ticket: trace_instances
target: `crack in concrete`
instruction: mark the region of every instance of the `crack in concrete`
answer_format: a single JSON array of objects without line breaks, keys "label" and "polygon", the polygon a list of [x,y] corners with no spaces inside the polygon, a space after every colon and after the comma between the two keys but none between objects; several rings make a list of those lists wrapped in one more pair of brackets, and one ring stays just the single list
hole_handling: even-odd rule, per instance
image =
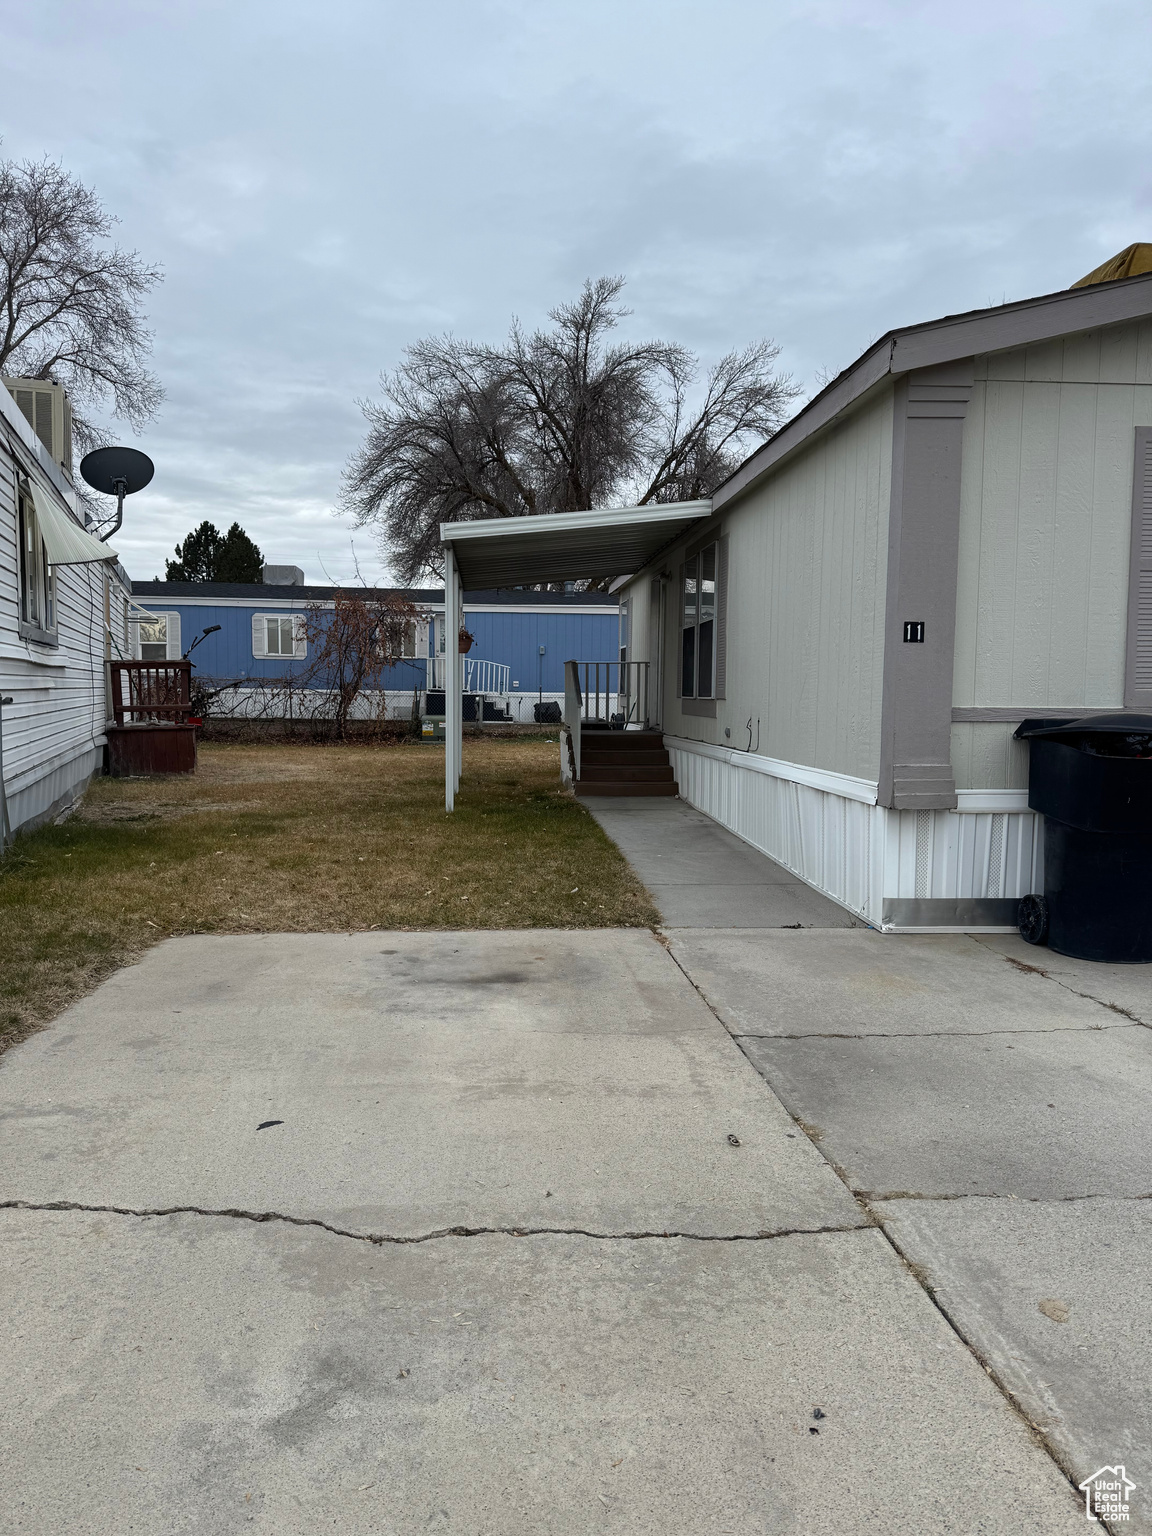
[{"label": "crack in concrete", "polygon": [[857,1199],[870,1203],[880,1203],[899,1200],[924,1201],[958,1201],[970,1199],[990,1199],[1042,1204],[1071,1203],[1088,1200],[1107,1200],[1142,1201],[1152,1199],[1152,1192],[1130,1195],[1096,1192],[1072,1195],[1033,1197],[995,1192],[927,1193],[912,1191],[872,1191],[852,1188],[852,1192]]},{"label": "crack in concrete", "polygon": [[734,1039],[800,1040],[805,1039],[912,1039],[935,1038],[994,1038],[1001,1036],[1028,1034],[1066,1034],[1103,1031],[1115,1028],[1127,1028],[1128,1024],[1097,1024],[1092,1025],[1029,1029],[912,1031],[900,1032],[813,1032],[802,1034],[757,1034],[745,1031],[737,1032],[729,1030]]},{"label": "crack in concrete", "polygon": [[[764,1071],[749,1057],[741,1044],[741,1038],[780,1038],[776,1037],[739,1037],[726,1025],[720,1014],[669,945],[669,955],[744,1058],[761,1078],[796,1125],[845,1186],[862,1210],[876,1226],[910,1276],[946,1323],[962,1346],[985,1373],[1038,1448],[1047,1455],[1065,1481],[1078,1507],[1081,1501],[1075,1472],[1049,1440],[1042,1426],[1033,1423],[1016,1396],[943,1304],[923,1269],[907,1256],[880,1214],[871,1209],[869,1200],[880,1202],[886,1198],[960,1199],[989,1197],[960,1195],[922,1196],[895,1193],[888,1195],[867,1195],[853,1188],[845,1170],[834,1162],[810,1127],[789,1110]],[[1110,1198],[1110,1196],[1064,1196],[1067,1200]],[[1102,1004],[1140,1024],[1144,1023],[1112,1005]],[[1117,1536],[1111,1526],[1101,1519],[1099,1523],[1110,1536]],[[1100,1000],[1076,993],[1098,1004]],[[1004,1199],[1019,1199],[1014,1196],[995,1196]],[[1046,972],[1038,972],[1048,980]]]},{"label": "crack in concrete", "polygon": [[0,1200],[0,1210],[110,1214],[143,1219],[187,1214],[213,1218],[228,1218],[260,1224],[272,1222],[319,1229],[336,1236],[376,1246],[406,1246],[453,1238],[468,1238],[495,1235],[517,1238],[548,1236],[579,1236],[602,1241],[636,1241],[681,1239],[702,1242],[758,1242],[799,1235],[821,1235],[867,1231],[876,1225],[874,1219],[848,1226],[833,1225],[763,1229],[755,1233],[716,1234],[698,1233],[678,1230],[605,1232],[575,1227],[472,1227],[458,1225],[413,1235],[355,1232],[317,1218],[306,1218],[279,1212],[248,1211],[237,1208],[208,1208],[186,1205],[157,1208],[134,1208],[66,1201],[36,1202]]},{"label": "crack in concrete", "polygon": [[1152,1028],[1152,1023],[1120,1005],[1081,991],[1042,966],[1032,965],[995,949],[976,934],[967,935],[989,952],[999,955],[1009,964],[1021,972],[1038,975],[1044,979],[1049,980],[1078,997],[1119,1015],[1132,1023],[1145,1028]]}]

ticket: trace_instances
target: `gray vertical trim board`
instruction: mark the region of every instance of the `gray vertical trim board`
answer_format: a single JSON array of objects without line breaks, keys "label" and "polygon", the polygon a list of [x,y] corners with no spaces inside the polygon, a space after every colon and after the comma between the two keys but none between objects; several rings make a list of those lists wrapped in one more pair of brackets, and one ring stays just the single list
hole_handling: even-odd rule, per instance
[{"label": "gray vertical trim board", "polygon": [[717,607],[715,653],[715,699],[726,700],[727,617],[728,613],[729,535],[722,535],[718,541],[717,568]]},{"label": "gray vertical trim board", "polygon": [[[947,809],[958,804],[950,756],[963,432],[974,375],[974,360],[969,358],[908,374],[897,386],[894,405],[892,471],[886,603],[879,804],[898,809]],[[903,641],[904,621],[924,621],[926,637],[921,644]]]},{"label": "gray vertical trim board", "polygon": [[674,661],[676,690],[674,695],[678,698],[682,698],[682,670],[683,642],[684,588],[686,561],[682,561],[678,567],[676,599],[677,611],[676,633],[677,637]]},{"label": "gray vertical trim board", "polygon": [[1131,541],[1124,699],[1125,707],[1145,710],[1152,707],[1152,426],[1135,428]]}]

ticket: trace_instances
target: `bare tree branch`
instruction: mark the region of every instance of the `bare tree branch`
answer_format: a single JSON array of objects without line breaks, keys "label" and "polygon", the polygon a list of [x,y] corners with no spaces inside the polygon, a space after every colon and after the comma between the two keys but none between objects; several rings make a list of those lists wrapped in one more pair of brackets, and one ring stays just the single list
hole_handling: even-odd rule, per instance
[{"label": "bare tree branch", "polygon": [[344,501],[361,525],[375,525],[405,581],[441,570],[440,522],[580,510],[626,502],[669,502],[706,496],[733,470],[753,443],[777,430],[798,390],[788,377],[773,371],[780,350],[766,340],[721,359],[698,388],[699,362],[686,348],[667,342],[614,343],[610,336],[629,312],[618,304],[624,279],[604,277],[585,283],[580,297],[551,311],[552,328],[527,334],[516,320],[503,346],[480,345],[448,335],[416,342],[394,373],[382,379],[383,403],[361,402],[370,429],[345,473]]},{"label": "bare tree branch", "polygon": [[146,295],[161,278],[160,270],[146,265],[138,255],[106,244],[116,220],[106,213],[91,190],[48,159],[37,162],[0,162],[0,373],[58,381],[68,389],[73,404],[73,430],[80,448],[94,446],[100,435],[85,412],[110,402],[113,413],[137,430],[156,414],[164,394],[158,381],[144,366],[152,343],[140,309]]}]

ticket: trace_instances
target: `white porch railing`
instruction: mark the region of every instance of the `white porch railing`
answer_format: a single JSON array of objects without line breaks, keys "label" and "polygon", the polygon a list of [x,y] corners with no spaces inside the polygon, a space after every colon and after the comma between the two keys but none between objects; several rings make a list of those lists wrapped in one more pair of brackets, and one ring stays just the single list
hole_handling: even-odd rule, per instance
[{"label": "white porch railing", "polygon": [[645,662],[568,662],[566,668],[575,666],[582,719],[586,722],[616,723],[626,729],[644,729],[649,719],[648,697],[649,663]]},{"label": "white porch railing", "polygon": [[[488,695],[503,695],[510,692],[510,665],[466,656],[461,658],[463,665],[463,692]],[[445,688],[445,656],[441,654],[428,659],[428,687],[434,689]]]}]

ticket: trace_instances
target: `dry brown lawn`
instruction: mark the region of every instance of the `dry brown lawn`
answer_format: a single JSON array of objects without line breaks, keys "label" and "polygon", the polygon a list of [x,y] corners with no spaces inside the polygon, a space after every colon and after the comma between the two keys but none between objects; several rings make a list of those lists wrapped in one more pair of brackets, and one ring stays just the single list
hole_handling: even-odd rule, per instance
[{"label": "dry brown lawn", "polygon": [[443,749],[416,743],[381,746],[203,745],[194,779],[97,780],[72,819],[19,838],[0,867],[0,916],[4,938],[0,988],[0,1048],[21,1038],[163,937],[194,932],[229,933],[387,929],[654,926],[659,918],[648,894],[596,821],[559,785],[557,744],[523,739],[465,741],[464,780],[452,817],[443,812]]}]

